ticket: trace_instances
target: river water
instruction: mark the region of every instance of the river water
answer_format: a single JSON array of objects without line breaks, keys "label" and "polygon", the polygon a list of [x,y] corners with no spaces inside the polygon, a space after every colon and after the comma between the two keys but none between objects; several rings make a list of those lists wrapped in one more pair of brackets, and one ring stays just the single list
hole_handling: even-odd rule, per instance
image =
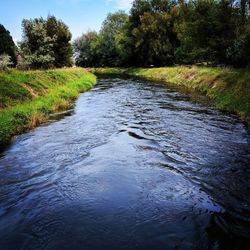
[{"label": "river water", "polygon": [[64,118],[40,127],[18,137],[0,156],[0,249],[59,249],[232,249],[249,249],[250,195],[249,189],[250,143],[250,136],[245,127],[234,116],[230,116],[204,104],[194,102],[186,95],[159,84],[129,79],[101,79],[92,91],[82,94],[76,103],[74,110]]}]

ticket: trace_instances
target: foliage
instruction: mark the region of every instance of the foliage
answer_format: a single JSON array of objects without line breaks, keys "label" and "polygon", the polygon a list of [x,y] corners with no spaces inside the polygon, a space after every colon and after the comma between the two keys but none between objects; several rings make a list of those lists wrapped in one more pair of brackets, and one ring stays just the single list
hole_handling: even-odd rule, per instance
[{"label": "foliage", "polygon": [[72,66],[72,56],[73,52],[72,47],[70,43],[72,36],[70,32],[68,27],[60,20],[58,20],[53,16],[48,16],[46,23],[46,27],[47,35],[52,38],[54,38],[52,49],[55,60],[54,65],[56,68]]},{"label": "foliage", "polygon": [[52,67],[55,59],[52,48],[53,46],[53,42],[55,41],[55,37],[50,37],[47,33],[45,26],[47,22],[42,18],[37,18],[33,20],[23,20],[22,26],[23,26],[24,39],[20,46],[20,47],[25,59],[26,60],[31,62],[31,67],[34,68],[44,68],[44,69]]},{"label": "foliage", "polygon": [[99,37],[97,33],[95,32],[87,32],[77,39],[75,40],[73,44],[75,56],[76,65],[78,65],[84,67],[89,67],[96,66],[96,65],[100,66],[100,57],[98,52],[99,42]]},{"label": "foliage", "polygon": [[250,65],[250,46],[249,48],[250,40],[250,24],[248,24],[243,27],[244,32],[242,31],[235,39],[230,47],[228,47],[227,52],[227,58],[231,65],[238,66]]},{"label": "foliage", "polygon": [[104,64],[108,66],[115,66],[122,65],[123,63],[122,52],[121,53],[122,48],[119,48],[120,44],[121,39],[122,41],[121,35],[124,29],[126,24],[128,21],[128,15],[121,11],[120,11],[113,14],[109,14],[103,23],[99,36],[100,36],[100,44],[101,62],[102,66]]},{"label": "foliage", "polygon": [[16,47],[14,42],[9,32],[9,31],[6,30],[4,26],[0,24],[0,55],[5,54],[9,55],[11,58],[11,60],[15,66],[16,63]]},{"label": "foliage", "polygon": [[109,14],[103,23],[100,33],[92,32],[88,32],[84,34],[79,38],[74,41],[74,49],[76,61],[76,64],[80,66],[105,66],[103,65],[113,66],[124,65],[126,62],[128,51],[125,51],[124,43],[126,38],[125,38],[124,34],[128,20],[128,15],[122,11],[119,11],[113,14]]},{"label": "foliage", "polygon": [[69,31],[67,26],[61,21],[56,20],[55,16],[48,16],[47,21],[42,18],[37,18],[28,20],[24,19],[22,24],[23,28],[23,40],[20,45],[20,55],[22,58],[21,63],[21,67],[23,66],[22,63],[36,69],[43,68],[45,69],[55,67],[72,66],[72,48],[69,42],[71,39],[71,34]]},{"label": "foliage", "polygon": [[[250,19],[247,15],[245,9],[247,1],[231,0],[194,0],[190,1],[180,0],[134,0],[129,16],[123,13],[109,14],[107,18],[104,22],[101,31],[92,38],[85,34],[88,38],[88,46],[83,45],[81,51],[78,46],[76,56],[78,65],[87,66],[159,66],[179,64],[190,64],[201,63],[213,65],[222,64],[244,67],[250,65],[249,46],[249,31]],[[79,58],[85,58],[87,53],[87,59],[82,65]],[[83,34],[82,39],[86,40]]]},{"label": "foliage", "polygon": [[[131,12],[131,20],[138,20],[133,22],[132,28],[131,32],[134,43],[134,55],[137,60],[138,65],[146,66],[155,65],[153,66],[166,65],[170,65],[174,63],[174,50],[178,43],[177,36],[173,29],[177,16],[176,8],[174,7],[172,2],[167,0],[162,0],[154,1],[156,0],[147,1],[144,5],[140,5],[144,2],[140,0],[136,0],[133,5]],[[136,11],[139,5],[143,10]],[[139,14],[138,18],[135,16]]]},{"label": "foliage", "polygon": [[237,20],[235,11],[231,6],[230,2],[226,0],[217,1],[207,0],[197,0],[179,6],[180,18],[175,26],[180,42],[180,46],[176,52],[178,62],[190,63],[199,62],[226,63],[226,53],[227,49],[232,43],[235,38],[236,20]]},{"label": "foliage", "polygon": [[9,65],[10,66],[14,64],[11,62],[11,58],[10,56],[6,54],[2,54],[1,56],[0,54],[0,70],[4,70],[8,69]]}]

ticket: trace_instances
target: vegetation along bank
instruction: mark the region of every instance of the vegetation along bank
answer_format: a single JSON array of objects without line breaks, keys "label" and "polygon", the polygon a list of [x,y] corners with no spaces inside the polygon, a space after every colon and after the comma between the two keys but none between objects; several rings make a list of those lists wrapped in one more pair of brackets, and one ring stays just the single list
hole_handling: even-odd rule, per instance
[{"label": "vegetation along bank", "polygon": [[12,70],[4,71],[0,71],[0,145],[7,144],[13,135],[17,135],[42,123],[47,121],[51,113],[67,109],[80,92],[88,91],[95,83],[96,79],[94,75],[81,68],[71,68],[67,69],[26,71]]},{"label": "vegetation along bank", "polygon": [[125,75],[142,78],[149,80],[162,81],[166,83],[185,87],[189,89],[197,91],[211,99],[217,108],[239,115],[241,119],[250,125],[250,71],[246,69],[215,68],[203,67],[181,67],[149,68],[132,68],[128,69],[122,68],[99,68],[91,69],[92,72],[98,75]]}]

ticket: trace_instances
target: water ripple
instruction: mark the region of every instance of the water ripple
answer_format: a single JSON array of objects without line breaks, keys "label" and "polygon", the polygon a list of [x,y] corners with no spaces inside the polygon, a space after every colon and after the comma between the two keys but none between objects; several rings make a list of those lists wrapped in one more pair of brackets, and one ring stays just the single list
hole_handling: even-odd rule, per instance
[{"label": "water ripple", "polygon": [[0,249],[148,249],[248,249],[250,230],[250,188],[249,184],[250,170],[250,138],[249,133],[236,117],[228,115],[201,103],[192,102],[188,96],[162,85],[138,80],[108,79],[101,79],[93,90],[82,95],[76,103],[73,110],[53,115],[51,119],[57,121],[35,129],[30,132],[17,137],[13,143],[0,157]]}]

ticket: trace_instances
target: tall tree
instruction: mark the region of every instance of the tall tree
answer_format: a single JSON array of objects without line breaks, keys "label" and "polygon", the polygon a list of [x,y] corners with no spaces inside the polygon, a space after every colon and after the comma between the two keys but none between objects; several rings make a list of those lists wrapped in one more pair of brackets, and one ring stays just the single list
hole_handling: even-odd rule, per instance
[{"label": "tall tree", "polygon": [[237,35],[236,34],[237,27],[238,23],[238,19],[239,17],[236,10],[232,7],[232,2],[229,0],[222,0],[218,3],[214,18],[215,20],[214,34],[213,38],[210,42],[211,49],[215,51],[215,61],[219,63],[227,63],[227,51],[230,46],[232,46],[233,42]]},{"label": "tall tree", "polygon": [[53,50],[52,51],[54,40],[55,42],[55,37],[51,37],[47,34],[46,25],[46,21],[42,18],[36,18],[33,20],[23,20],[22,27],[23,25],[23,40],[20,45],[22,52],[23,57],[25,57],[25,60],[29,61],[32,68],[49,68],[54,66],[54,62],[55,60]]},{"label": "tall tree", "polygon": [[70,43],[72,36],[70,32],[68,27],[61,20],[57,20],[54,16],[48,16],[46,23],[46,25],[47,35],[52,38],[54,38],[53,46],[52,48],[55,60],[54,62],[54,66],[57,67],[71,66],[72,64],[72,57],[73,53],[72,46]]},{"label": "tall tree", "polygon": [[124,11],[120,11],[108,15],[104,21],[101,29],[99,33],[93,32],[88,32],[84,34],[79,38],[75,40],[74,45],[74,49],[76,60],[76,64],[83,66],[124,66],[127,62],[128,57],[129,53],[126,46],[127,40],[126,32],[128,23],[128,16]]},{"label": "tall tree", "polygon": [[124,54],[119,54],[123,52],[122,51],[121,47],[119,49],[118,46],[121,46],[120,42],[122,40],[122,36],[126,25],[128,21],[128,16],[125,12],[121,11],[118,11],[118,12],[111,14],[110,13],[104,21],[99,35],[100,35],[101,42],[100,47],[101,45],[101,54],[102,52],[101,59],[102,63],[107,65],[110,66],[119,66],[123,64],[124,60],[124,57],[123,59]]},{"label": "tall tree", "polygon": [[[176,25],[176,29],[181,43],[181,47],[176,51],[178,60],[184,59],[184,61],[189,63],[196,62],[210,61],[214,59],[214,55],[215,51],[211,49],[210,43],[213,42],[215,30],[216,23],[215,22],[215,15],[217,8],[215,1],[211,0],[196,0],[188,2],[186,6],[182,5],[180,10],[182,19],[178,25]],[[185,11],[185,13],[182,12]]]},{"label": "tall tree", "polygon": [[100,57],[100,50],[99,52],[100,44],[100,39],[97,33],[98,32],[93,32],[89,31],[80,37],[75,40],[73,44],[75,57],[76,65],[83,67],[90,67],[101,66]]},{"label": "tall tree", "polygon": [[131,14],[130,19],[132,24],[131,29],[131,33],[133,41],[134,47],[134,60],[137,65],[147,66],[152,65],[168,65],[173,64],[174,60],[174,51],[178,44],[177,34],[175,33],[174,28],[175,19],[177,18],[176,5],[175,1],[165,0],[135,0],[131,10]]},{"label": "tall tree", "polygon": [[129,16],[122,12],[110,14],[103,23],[102,30],[94,35],[90,33],[83,35],[78,42],[77,58],[84,63],[81,65],[116,66],[162,66],[177,63],[191,64],[196,63],[227,64],[238,66],[245,66],[250,64],[249,60],[250,56],[249,48],[250,36],[250,18],[246,11],[246,6],[249,0],[138,0],[134,0]]},{"label": "tall tree", "polygon": [[36,68],[44,68],[57,67],[72,66],[72,58],[73,54],[72,47],[70,43],[71,38],[71,34],[68,29],[68,28],[62,21],[58,20],[53,16],[48,16],[48,19],[38,18],[27,20],[24,19],[22,24],[23,28],[23,40],[21,43],[21,48],[23,56],[31,63],[31,67]]},{"label": "tall tree", "polygon": [[195,0],[187,3],[183,1],[179,8],[180,17],[178,21],[175,25],[175,28],[181,43],[181,46],[175,51],[178,62],[185,63],[207,62],[214,63],[228,63],[228,49],[232,46],[237,35],[237,31],[241,25],[239,21],[240,18],[238,9],[235,5],[235,2],[230,0],[222,0],[218,1],[212,0]]},{"label": "tall tree", "polygon": [[16,64],[16,47],[12,37],[10,34],[11,33],[7,30],[6,30],[4,26],[0,24],[0,55],[2,54],[6,54],[10,56],[13,63],[14,64]]}]

